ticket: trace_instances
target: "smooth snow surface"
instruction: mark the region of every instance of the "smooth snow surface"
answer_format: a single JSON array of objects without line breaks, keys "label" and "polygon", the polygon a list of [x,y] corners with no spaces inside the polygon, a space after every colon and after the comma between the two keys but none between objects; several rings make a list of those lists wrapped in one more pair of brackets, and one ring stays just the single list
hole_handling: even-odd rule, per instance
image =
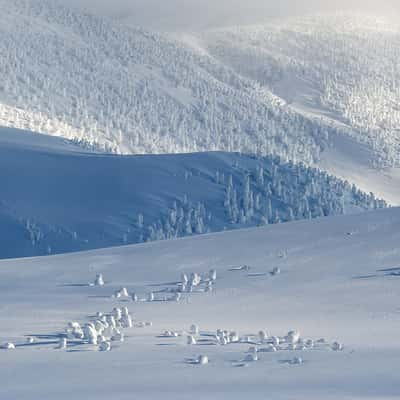
[{"label": "smooth snow surface", "polygon": [[[398,367],[400,319],[399,309],[400,209],[390,209],[366,214],[276,225],[264,228],[223,233],[192,238],[65,255],[0,262],[0,344],[15,343],[16,350],[0,350],[1,400],[48,399],[205,399],[322,399],[398,399],[400,395]],[[84,323],[98,311],[109,312],[115,307],[129,306],[136,327],[125,330],[125,342],[111,342],[111,351],[99,352],[97,346],[69,342],[66,350],[57,349],[60,334],[69,320]],[[184,272],[189,276],[193,273],[208,277],[210,269],[216,269],[217,277],[212,292],[183,293],[180,301],[162,301],[165,288],[174,288]],[[270,340],[279,348],[272,352],[273,345],[250,343],[259,338],[259,331],[285,339],[296,342],[300,331],[302,350],[280,350],[277,338]],[[141,301],[134,303],[110,297],[123,286],[136,293]],[[192,324],[198,327],[197,344],[185,344]],[[89,286],[98,272],[102,273],[106,284],[102,287]],[[205,333],[218,331],[221,344],[212,345]],[[233,338],[249,338],[247,343],[222,344],[222,339]],[[155,294],[155,302],[142,301],[150,291]],[[276,266],[282,271],[278,276],[270,273]],[[28,343],[25,336],[34,337],[33,343]],[[225,330],[238,332],[226,337]],[[258,347],[248,354],[249,346]]]}]

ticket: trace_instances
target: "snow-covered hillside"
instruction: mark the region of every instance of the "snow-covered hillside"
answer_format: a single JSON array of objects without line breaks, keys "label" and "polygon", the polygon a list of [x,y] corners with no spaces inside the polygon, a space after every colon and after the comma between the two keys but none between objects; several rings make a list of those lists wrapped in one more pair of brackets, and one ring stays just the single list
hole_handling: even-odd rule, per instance
[{"label": "snow-covered hillside", "polygon": [[270,157],[261,158],[233,153],[199,153],[175,155],[122,156],[80,151],[80,147],[61,139],[3,127],[0,131],[0,200],[1,236],[0,257],[16,257],[66,252],[184,236],[323,216],[353,213],[387,206],[384,202],[362,192],[347,183],[319,171]]},{"label": "snow-covered hillside", "polygon": [[157,34],[110,19],[92,16],[52,0],[0,0],[0,73],[3,78],[0,84],[0,124],[44,133],[71,139],[88,149],[128,154],[139,153],[173,153],[207,151],[238,151],[279,156],[285,160],[315,165],[395,204],[400,204],[400,174],[398,169],[387,169],[398,165],[399,143],[399,114],[397,110],[399,79],[396,61],[398,57],[398,27],[370,17],[350,16],[328,16],[274,21],[262,26],[225,29],[192,35]]},{"label": "snow-covered hillside", "polygon": [[279,155],[287,159],[313,163],[328,142],[325,127],[280,107],[281,100],[255,82],[242,77],[213,58],[166,36],[152,33],[103,18],[91,16],[59,4],[58,0],[0,0],[0,50],[1,54],[0,73],[3,78],[0,88],[0,124],[75,139],[90,147],[94,145],[109,151],[123,153],[165,153],[221,150],[254,152]]},{"label": "snow-covered hillside", "polygon": [[400,143],[400,70],[397,65],[400,54],[400,26],[389,22],[382,18],[358,15],[320,15],[312,17],[293,18],[275,21],[262,25],[219,30],[211,32],[204,36],[207,49],[223,63],[230,66],[241,75],[252,79],[272,90],[276,95],[285,100],[290,107],[306,115],[322,118],[335,124],[350,127],[345,132],[361,143],[366,144],[374,150],[378,156],[375,162],[379,164],[399,165]]},{"label": "snow-covered hillside", "polygon": [[[265,398],[307,400],[333,399],[364,400],[398,399],[400,395],[398,382],[399,282],[400,213],[397,208],[362,215],[330,218],[270,226],[262,228],[67,255],[0,262],[0,344],[13,343],[17,349],[0,350],[1,385],[0,396],[1,400],[28,399],[160,399],[261,399]],[[99,345],[89,345],[86,340],[67,338],[67,349],[57,349],[68,321],[75,321],[81,325],[91,320],[97,312],[107,313],[115,307],[126,307],[133,316],[134,328],[124,328],[125,340],[121,342],[121,335],[111,342],[111,352],[98,352]],[[183,272],[200,274],[206,281],[190,293],[183,292],[179,301],[171,301]],[[155,301],[133,301],[111,296],[122,287],[137,294],[138,300],[150,298],[148,293],[153,292]],[[107,284],[102,287],[89,286],[97,273],[102,273]],[[216,269],[216,279],[209,291],[205,293],[210,269]],[[209,364],[196,364],[199,354],[208,357]],[[300,331],[300,340],[295,333],[287,335],[289,330]],[[227,343],[223,329],[231,332]],[[197,344],[187,345],[187,335]],[[275,268],[280,268],[280,274],[269,274]]]}]

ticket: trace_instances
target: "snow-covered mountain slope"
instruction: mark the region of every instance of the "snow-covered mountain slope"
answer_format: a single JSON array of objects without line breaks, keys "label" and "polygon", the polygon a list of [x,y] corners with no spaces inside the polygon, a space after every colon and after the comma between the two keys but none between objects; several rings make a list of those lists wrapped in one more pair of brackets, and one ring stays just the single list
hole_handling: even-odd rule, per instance
[{"label": "snow-covered mountain slope", "polygon": [[373,165],[374,155],[370,148],[366,145],[362,145],[350,137],[331,135],[332,144],[323,154],[317,166],[342,179],[346,179],[355,184],[364,191],[371,191],[376,195],[384,199],[391,204],[398,206],[400,203],[400,167],[384,167],[378,168]]},{"label": "snow-covered mountain slope", "polygon": [[261,158],[233,153],[199,153],[174,155],[122,156],[78,151],[79,147],[57,138],[2,127],[0,131],[0,202],[1,236],[0,257],[16,257],[73,251],[219,231],[322,216],[353,213],[386,206],[385,202],[377,200],[345,182],[314,169],[269,157]]},{"label": "snow-covered mountain slope", "polygon": [[[398,28],[370,18],[334,16],[278,21],[262,26],[214,31],[195,36],[156,34],[105,18],[95,17],[51,0],[0,0],[0,73],[3,78],[0,87],[0,124],[55,135],[74,140],[86,148],[127,154],[211,151],[215,150],[278,155],[284,159],[324,167],[328,172],[349,180],[367,192],[372,191],[394,204],[400,204],[400,194],[393,188],[400,187],[400,173],[396,170],[378,170],[383,166],[398,165],[398,69],[395,64],[398,57]],[[347,143],[354,140],[353,152],[349,153]]]},{"label": "snow-covered mountain slope", "polygon": [[[400,354],[398,343],[399,320],[399,269],[400,213],[397,208],[361,215],[331,218],[277,225],[262,228],[67,255],[0,262],[0,343],[13,342],[16,350],[0,350],[1,400],[41,398],[45,399],[148,399],[221,399],[264,398],[308,400],[321,399],[371,400],[396,399],[400,396],[397,365]],[[125,342],[113,341],[111,352],[97,352],[98,346],[85,344],[80,339],[68,340],[66,350],[54,350],[68,321],[87,322],[96,311],[105,312],[127,305],[134,318],[135,328],[125,329]],[[162,289],[174,290],[183,272],[207,275],[212,267],[217,273],[213,291],[205,293],[198,289],[191,293],[183,293],[180,301],[163,301],[164,296],[173,296]],[[208,335],[217,330],[235,330],[242,341],[259,342],[258,333],[261,329],[282,340],[275,352],[264,352],[268,344],[236,343],[213,345],[214,337]],[[109,297],[123,285],[140,298],[147,298],[150,291],[154,291],[155,301],[131,302]],[[297,342],[295,351],[284,340],[287,331],[300,330],[302,342]],[[187,345],[185,340],[191,324],[197,324],[201,333],[193,335],[198,344]],[[96,273],[104,273],[105,287],[91,287],[84,284],[92,281]],[[241,361],[253,355],[247,353],[249,346],[258,347],[258,361]],[[208,356],[209,365],[190,365],[198,355]],[[331,351],[334,340],[343,345],[343,351]],[[268,272],[279,266],[281,273],[272,277]],[[178,333],[178,337],[164,337],[165,330]],[[247,264],[250,270],[233,269]],[[32,343],[27,343],[25,335],[35,338]],[[140,327],[149,320],[153,325]]]},{"label": "snow-covered mountain slope", "polygon": [[400,98],[400,70],[398,66],[400,51],[400,25],[391,23],[386,19],[359,15],[321,15],[312,17],[293,18],[275,21],[262,25],[212,31],[204,36],[205,45],[210,53],[242,75],[251,78],[270,89],[294,109],[306,115],[322,118],[334,124],[349,127],[346,133],[372,148],[378,155],[377,164],[399,165],[400,125],[400,113],[398,105]]},{"label": "snow-covered mountain slope", "polygon": [[0,74],[4,78],[0,87],[0,124],[75,139],[83,144],[121,153],[164,153],[217,150],[254,152],[279,155],[287,159],[313,163],[326,144],[326,129],[321,125],[280,107],[281,100],[255,82],[242,77],[213,58],[166,36],[132,28],[105,18],[90,16],[52,0],[0,0],[0,51],[3,56],[0,63]]}]

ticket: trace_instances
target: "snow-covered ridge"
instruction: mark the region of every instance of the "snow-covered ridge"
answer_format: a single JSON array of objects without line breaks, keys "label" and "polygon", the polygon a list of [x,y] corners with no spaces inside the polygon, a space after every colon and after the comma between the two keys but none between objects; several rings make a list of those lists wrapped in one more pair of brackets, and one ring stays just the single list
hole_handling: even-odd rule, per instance
[{"label": "snow-covered ridge", "polygon": [[386,203],[333,176],[301,164],[287,163],[275,157],[256,157],[243,154],[217,152],[174,155],[122,156],[78,151],[79,147],[60,139],[6,128],[1,128],[0,133],[0,200],[1,238],[0,257],[16,257],[57,253],[179,237],[190,235],[334,215],[346,214],[385,207]]}]

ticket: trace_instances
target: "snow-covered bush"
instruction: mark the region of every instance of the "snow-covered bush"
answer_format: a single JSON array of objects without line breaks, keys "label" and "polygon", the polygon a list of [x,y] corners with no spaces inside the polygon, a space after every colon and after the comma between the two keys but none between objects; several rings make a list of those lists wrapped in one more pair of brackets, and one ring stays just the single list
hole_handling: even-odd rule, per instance
[{"label": "snow-covered bush", "polygon": [[69,322],[66,329],[66,333],[69,338],[74,339],[83,339],[84,335],[84,333],[79,323],[77,322]]},{"label": "snow-covered bush", "polygon": [[270,352],[276,352],[277,350],[276,346],[272,344],[270,344],[266,347],[265,351]]},{"label": "snow-covered bush", "polygon": [[1,349],[12,350],[16,348],[14,343],[9,342],[4,344],[0,347],[3,348]]},{"label": "snow-covered bush", "polygon": [[190,328],[190,331],[189,332],[193,335],[195,335],[199,334],[199,329],[198,325],[194,324],[192,324]]},{"label": "snow-covered bush", "polygon": [[138,301],[138,297],[136,293],[133,292],[131,295],[131,298],[133,302],[137,302]]},{"label": "snow-covered bush", "polygon": [[97,343],[98,332],[97,332],[93,323],[88,323],[83,327],[84,339],[87,340],[89,344],[93,344],[96,345]]},{"label": "snow-covered bush", "polygon": [[104,341],[100,343],[99,348],[100,351],[110,351],[111,349],[111,343],[108,341]]},{"label": "snow-covered bush", "polygon": [[307,348],[308,347],[309,348],[313,348],[314,346],[314,341],[312,339],[308,339],[305,344]]},{"label": "snow-covered bush", "polygon": [[238,333],[235,331],[233,331],[229,333],[229,340],[231,343],[235,343],[239,342],[240,339]]},{"label": "snow-covered bush", "polygon": [[273,336],[270,338],[272,345],[276,347],[280,345],[280,338],[276,336]]},{"label": "snow-covered bush", "polygon": [[153,302],[155,299],[154,293],[153,292],[149,292],[151,293],[148,293],[147,300],[149,302]]},{"label": "snow-covered bush", "polygon": [[245,362],[253,362],[258,361],[258,357],[257,353],[249,353],[248,355],[247,353],[244,359]]},{"label": "snow-covered bush", "polygon": [[297,356],[296,358],[295,356],[291,362],[291,364],[297,365],[302,364],[303,364],[303,360],[302,358]]},{"label": "snow-covered bush", "polygon": [[59,342],[57,348],[60,349],[66,349],[67,347],[67,339],[65,337],[61,337],[59,340]]},{"label": "snow-covered bush", "polygon": [[195,345],[197,342],[194,336],[193,335],[189,335],[188,337],[187,335],[187,344],[190,345]]},{"label": "snow-covered bush", "polygon": [[271,275],[274,276],[278,275],[282,272],[281,271],[279,267],[276,267],[271,271]]},{"label": "snow-covered bush", "polygon": [[114,308],[113,309],[111,314],[114,318],[116,322],[117,321],[121,320],[122,314],[122,310],[120,308],[116,307]]},{"label": "snow-covered bush", "polygon": [[178,302],[180,301],[182,296],[181,293],[178,292],[176,293],[172,296],[172,301]]},{"label": "snow-covered bush", "polygon": [[217,277],[217,271],[213,269],[211,271],[210,269],[209,276],[209,280],[212,281],[216,281]]},{"label": "snow-covered bush", "polygon": [[333,351],[339,351],[343,350],[343,346],[342,344],[338,342],[334,342],[331,347]]},{"label": "snow-covered bush", "polygon": [[291,332],[290,330],[285,338],[286,342],[290,343],[291,344],[296,344],[299,342],[300,338],[300,333],[292,330]]},{"label": "snow-covered bush", "polygon": [[133,325],[132,318],[127,307],[123,307],[122,310],[121,320],[121,324],[123,328],[131,328]]},{"label": "snow-covered bush", "polygon": [[104,286],[105,282],[104,281],[103,275],[101,273],[97,273],[99,274],[96,274],[95,283],[94,281],[95,286]]},{"label": "snow-covered bush", "polygon": [[263,343],[268,339],[268,335],[266,331],[265,330],[261,330],[258,335],[259,337],[260,342]]},{"label": "snow-covered bush", "polygon": [[209,361],[208,356],[203,355],[199,355],[201,356],[198,356],[197,361],[198,359],[198,364],[203,365],[205,365],[209,363]]},{"label": "snow-covered bush", "polygon": [[119,342],[123,342],[124,340],[124,335],[121,331],[117,330],[111,338],[112,341]]},{"label": "snow-covered bush", "polygon": [[258,352],[258,348],[254,346],[250,346],[247,352],[247,353],[252,354],[257,354]]}]

